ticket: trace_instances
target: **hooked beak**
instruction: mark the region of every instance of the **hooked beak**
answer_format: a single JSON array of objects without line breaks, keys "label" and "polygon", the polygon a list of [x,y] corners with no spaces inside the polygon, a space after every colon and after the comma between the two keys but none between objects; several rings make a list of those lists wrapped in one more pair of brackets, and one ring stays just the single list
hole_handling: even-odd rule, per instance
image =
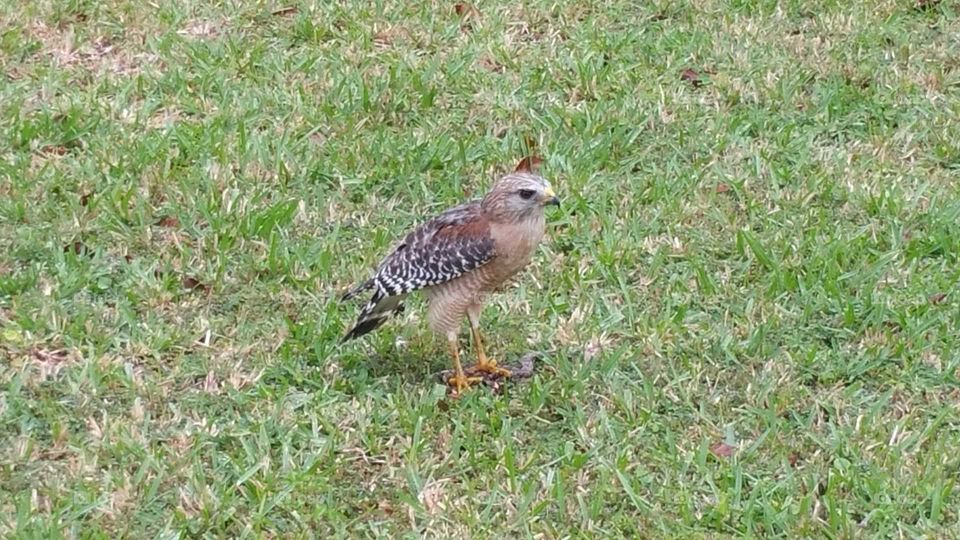
[{"label": "hooked beak", "polygon": [[560,205],[560,201],[551,187],[549,187],[544,191],[545,199],[545,205],[551,205],[559,207]]}]

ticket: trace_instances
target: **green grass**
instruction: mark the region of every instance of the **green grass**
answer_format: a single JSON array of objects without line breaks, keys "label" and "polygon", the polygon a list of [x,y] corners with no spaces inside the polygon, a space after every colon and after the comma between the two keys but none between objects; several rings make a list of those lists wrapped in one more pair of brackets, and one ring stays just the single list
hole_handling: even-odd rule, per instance
[{"label": "green grass", "polygon": [[[448,3],[214,2],[50,1],[3,3],[0,9],[0,503],[0,535],[22,537],[328,536],[533,537],[960,537],[960,380],[960,7],[953,1],[818,2],[747,0],[688,2],[482,2],[473,11]],[[443,343],[424,327],[422,302],[363,342],[336,345],[359,308],[337,304],[336,295],[368,274],[395,239],[423,216],[478,195],[527,151],[533,140],[565,205],[549,216],[549,237],[521,281],[483,314],[490,349],[508,361],[534,348],[548,352],[535,377],[496,395],[482,389],[452,402],[434,376],[449,365]]]}]

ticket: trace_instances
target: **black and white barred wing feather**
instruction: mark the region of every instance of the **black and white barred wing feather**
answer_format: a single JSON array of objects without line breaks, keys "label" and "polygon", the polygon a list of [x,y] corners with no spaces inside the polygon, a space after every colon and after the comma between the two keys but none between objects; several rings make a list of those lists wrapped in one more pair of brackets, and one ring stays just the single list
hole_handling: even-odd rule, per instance
[{"label": "black and white barred wing feather", "polygon": [[361,336],[379,327],[392,315],[402,311],[402,300],[409,292],[443,283],[476,269],[490,261],[494,255],[494,244],[488,224],[481,214],[479,202],[474,202],[451,209],[425,223],[407,235],[394,251],[383,260],[374,276],[345,294],[341,300],[348,300],[367,290],[373,290],[373,295],[361,311],[356,324],[344,337],[344,341]]}]

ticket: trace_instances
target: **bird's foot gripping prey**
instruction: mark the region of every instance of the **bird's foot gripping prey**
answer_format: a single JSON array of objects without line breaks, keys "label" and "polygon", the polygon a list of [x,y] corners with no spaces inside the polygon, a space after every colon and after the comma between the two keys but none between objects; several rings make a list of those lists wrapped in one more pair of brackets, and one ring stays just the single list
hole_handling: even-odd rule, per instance
[{"label": "bird's foot gripping prey", "polygon": [[[446,337],[454,369],[447,382],[458,394],[477,382],[511,376],[511,371],[500,366],[486,355],[479,329],[480,314],[486,297],[528,265],[544,234],[545,226],[544,208],[549,205],[560,206],[551,184],[531,167],[532,160],[525,159],[515,171],[502,177],[482,199],[451,208],[409,232],[380,264],[374,276],[345,293],[343,301],[368,291],[373,293],[362,310],[354,327],[344,336],[343,341],[361,336],[379,327],[390,317],[403,309],[402,300],[411,292],[423,290],[428,302],[428,320],[432,330]],[[477,364],[465,371],[460,362],[458,344],[459,329],[465,316],[469,321],[477,358]]]},{"label": "bird's foot gripping prey", "polygon": [[446,381],[449,386],[458,394],[467,389],[472,384],[483,381],[482,377],[471,376],[467,377],[461,365],[459,357],[459,350],[455,339],[448,341],[450,348],[450,353],[453,359],[454,367],[454,371],[453,375],[449,376]]},{"label": "bird's foot gripping prey", "polygon": [[479,314],[468,310],[468,317],[470,321],[473,340],[478,359],[477,363],[472,369],[479,372],[501,377],[510,377],[512,374],[510,370],[498,366],[498,361],[488,358],[483,347],[483,344],[479,329]]},{"label": "bird's foot gripping prey", "polygon": [[[528,352],[512,363],[503,366],[506,370],[510,372],[509,380],[527,379],[533,376],[535,372],[535,363],[542,355],[538,352]],[[508,377],[487,371],[482,371],[475,366],[473,366],[465,370],[468,378],[472,377],[480,380],[470,383],[473,385],[481,384],[490,388],[495,393],[501,392]],[[440,374],[440,380],[446,382],[453,376],[455,370],[446,370]]]}]

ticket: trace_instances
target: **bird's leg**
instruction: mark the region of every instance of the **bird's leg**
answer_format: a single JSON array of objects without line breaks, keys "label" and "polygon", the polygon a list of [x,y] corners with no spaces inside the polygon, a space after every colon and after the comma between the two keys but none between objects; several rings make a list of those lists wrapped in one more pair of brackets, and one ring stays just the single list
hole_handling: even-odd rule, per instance
[{"label": "bird's leg", "polygon": [[510,371],[504,368],[498,366],[497,361],[486,356],[479,327],[479,308],[473,308],[468,311],[468,316],[470,323],[472,336],[478,359],[477,363],[474,369],[484,372],[504,377],[508,377],[512,375]]},{"label": "bird's leg", "polygon": [[461,365],[459,355],[459,349],[456,334],[448,335],[448,347],[453,360],[455,374],[447,380],[448,385],[454,388],[458,394],[467,389],[473,383],[482,381],[482,377],[467,377]]}]

